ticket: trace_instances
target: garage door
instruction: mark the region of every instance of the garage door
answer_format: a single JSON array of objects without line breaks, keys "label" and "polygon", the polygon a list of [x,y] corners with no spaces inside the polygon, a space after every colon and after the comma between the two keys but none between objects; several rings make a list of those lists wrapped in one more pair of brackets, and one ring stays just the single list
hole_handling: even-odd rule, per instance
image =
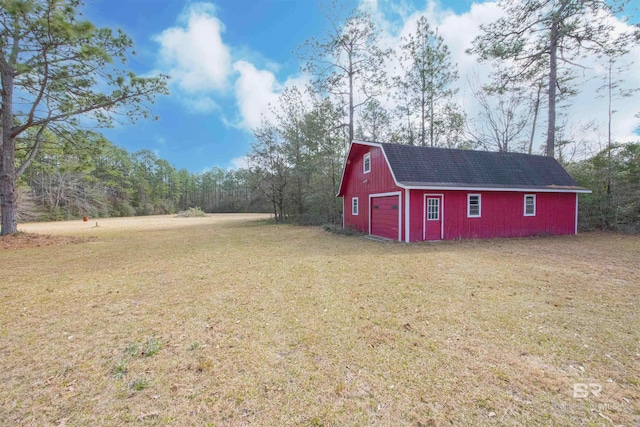
[{"label": "garage door", "polygon": [[400,210],[399,207],[399,196],[374,197],[371,198],[371,234],[377,236],[398,240],[398,231]]}]

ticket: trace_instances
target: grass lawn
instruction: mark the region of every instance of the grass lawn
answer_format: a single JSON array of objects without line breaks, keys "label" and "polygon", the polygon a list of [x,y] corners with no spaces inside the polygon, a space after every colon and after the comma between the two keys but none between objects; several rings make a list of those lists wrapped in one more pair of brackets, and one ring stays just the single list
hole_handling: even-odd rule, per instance
[{"label": "grass lawn", "polygon": [[22,225],[22,231],[85,237],[85,242],[3,249],[0,243],[0,385],[0,425],[103,425],[326,426],[622,425],[640,426],[640,237],[590,232],[576,236],[412,244],[374,242],[364,238],[334,235],[317,228],[272,225],[255,220],[256,216],[219,215],[202,218],[149,217],[92,221]]}]

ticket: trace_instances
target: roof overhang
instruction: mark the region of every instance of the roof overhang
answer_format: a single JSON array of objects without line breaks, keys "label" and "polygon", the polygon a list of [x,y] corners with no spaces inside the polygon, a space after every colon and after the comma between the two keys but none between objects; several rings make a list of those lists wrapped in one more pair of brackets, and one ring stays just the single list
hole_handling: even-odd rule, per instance
[{"label": "roof overhang", "polygon": [[515,187],[493,186],[489,185],[485,186],[472,186],[461,184],[423,183],[425,184],[411,183],[403,183],[397,183],[397,185],[403,188],[413,190],[440,190],[463,191],[488,191],[511,192],[542,192],[565,193],[592,193],[592,191],[588,189],[580,187],[543,186],[519,187]]}]

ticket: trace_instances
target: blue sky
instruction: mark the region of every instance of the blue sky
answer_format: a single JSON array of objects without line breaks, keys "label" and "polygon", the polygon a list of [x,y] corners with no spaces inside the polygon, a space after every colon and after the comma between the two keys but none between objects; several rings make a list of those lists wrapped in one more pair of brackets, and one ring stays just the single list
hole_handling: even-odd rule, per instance
[{"label": "blue sky", "polygon": [[[103,132],[114,143],[132,151],[151,149],[177,167],[196,172],[215,166],[226,168],[234,166],[233,159],[241,158],[248,150],[253,137],[247,128],[228,123],[242,120],[233,91],[234,75],[226,82],[230,88],[216,91],[212,95],[219,108],[212,111],[195,111],[187,106],[182,98],[192,96],[171,83],[171,96],[158,98],[153,110],[160,117],[158,121],[141,121],[134,125],[126,123]],[[319,2],[287,0],[225,0],[211,3],[211,12],[223,25],[222,42],[231,49],[231,61],[246,60],[261,69],[266,69],[282,80],[299,72],[300,62],[292,53],[307,37],[321,34],[323,24]],[[134,39],[137,55],[131,58],[127,66],[142,75],[157,70],[168,72],[163,62],[157,37],[170,28],[185,27],[181,17],[188,13],[190,3],[178,0],[89,0],[84,9],[84,15],[98,26],[121,28]]]},{"label": "blue sky", "polygon": [[[268,114],[268,106],[286,86],[303,85],[306,78],[299,73],[300,61],[294,53],[299,45],[312,36],[322,37],[327,23],[320,0],[221,0],[213,2],[188,2],[173,0],[87,0],[82,13],[99,27],[121,28],[134,39],[136,54],[127,65],[139,74],[167,73],[172,76],[170,96],[159,97],[153,110],[161,118],[157,121],[141,121],[134,125],[124,123],[103,132],[112,142],[133,152],[142,149],[151,149],[175,166],[197,172],[213,167],[229,168],[241,165],[252,141],[251,127],[257,125],[262,114]],[[475,73],[482,78],[488,73],[464,52],[483,22],[492,22],[500,12],[492,2],[473,3],[467,0],[439,2],[413,1],[362,0],[371,11],[383,32],[382,43],[390,47],[397,46],[400,36],[411,31],[419,15],[425,14],[445,39],[460,70],[458,101],[469,115],[473,116],[476,107],[467,87],[466,76]],[[583,86],[584,100],[576,99],[576,109],[569,114],[578,124],[592,115],[602,122],[602,108],[589,85]],[[629,138],[634,125],[633,112],[619,118],[615,131],[620,138]],[[628,78],[640,87],[639,69],[632,67]],[[629,111],[637,110],[638,98],[629,102]],[[632,53],[640,64],[640,50]],[[356,6],[357,0],[349,0],[348,4]],[[594,67],[594,74],[602,73]]]},{"label": "blue sky", "polygon": [[260,57],[265,61],[272,61],[285,68],[284,72],[295,72],[298,68],[298,63],[291,53],[304,39],[321,31],[323,21],[317,17],[321,13],[319,3],[314,1],[278,0],[225,0],[213,2],[188,2],[177,0],[89,0],[86,5],[86,16],[98,25],[122,28],[128,34],[134,38],[139,55],[133,62],[138,66],[149,69],[157,66],[159,43],[153,39],[170,27],[185,26],[180,17],[192,7],[198,5],[211,5],[209,13],[215,16],[223,25],[222,35],[224,43],[236,51],[238,58],[251,56]]}]

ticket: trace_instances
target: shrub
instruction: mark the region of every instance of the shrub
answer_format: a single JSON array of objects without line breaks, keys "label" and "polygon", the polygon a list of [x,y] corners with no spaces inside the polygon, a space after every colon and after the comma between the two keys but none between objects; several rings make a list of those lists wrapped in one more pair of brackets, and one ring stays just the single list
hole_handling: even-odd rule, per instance
[{"label": "shrub", "polygon": [[160,351],[162,347],[162,343],[160,339],[152,335],[146,342],[142,343],[132,343],[128,345],[124,352],[126,356],[130,358],[135,357],[149,357],[154,355]]},{"label": "shrub", "polygon": [[203,217],[205,216],[205,212],[199,207],[191,207],[193,208],[188,208],[187,210],[179,212],[176,217]]},{"label": "shrub", "polygon": [[140,391],[146,389],[149,385],[147,380],[143,378],[137,378],[132,380],[129,384],[129,388],[134,391]]},{"label": "shrub", "polygon": [[332,224],[325,224],[322,226],[325,231],[340,235],[355,236],[362,236],[366,234],[358,230],[351,226],[344,228],[340,225]]},{"label": "shrub", "polygon": [[128,360],[126,359],[122,359],[116,363],[112,369],[112,375],[117,379],[119,379],[123,377],[127,374],[128,370],[127,364]]}]

